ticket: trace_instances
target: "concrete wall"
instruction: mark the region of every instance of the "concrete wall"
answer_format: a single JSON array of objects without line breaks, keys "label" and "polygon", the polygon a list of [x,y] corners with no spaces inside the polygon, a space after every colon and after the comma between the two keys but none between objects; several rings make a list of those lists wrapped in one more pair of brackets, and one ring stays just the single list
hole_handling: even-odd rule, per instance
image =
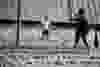
[{"label": "concrete wall", "polygon": [[[33,16],[39,16],[42,15],[43,16],[43,15],[48,15],[48,9],[55,9],[56,8],[56,0],[22,0],[22,9],[23,10],[22,12],[24,16],[27,16],[27,14],[30,16],[30,15],[33,15]],[[30,12],[30,13],[29,12]],[[30,14],[30,15],[29,15]]]},{"label": "concrete wall", "polygon": [[17,8],[16,10],[17,4],[17,0],[1,0],[0,3],[0,18],[9,18],[13,16],[13,17],[17,16]]},{"label": "concrete wall", "polygon": [[22,6],[22,10],[21,13],[22,11],[22,16],[28,17],[35,16],[42,16],[46,15],[51,16],[56,16],[58,19],[58,17],[63,18],[65,15],[65,17],[68,16],[71,9],[66,7],[69,7],[67,6],[68,2],[68,0],[22,0],[22,4],[21,2]]}]

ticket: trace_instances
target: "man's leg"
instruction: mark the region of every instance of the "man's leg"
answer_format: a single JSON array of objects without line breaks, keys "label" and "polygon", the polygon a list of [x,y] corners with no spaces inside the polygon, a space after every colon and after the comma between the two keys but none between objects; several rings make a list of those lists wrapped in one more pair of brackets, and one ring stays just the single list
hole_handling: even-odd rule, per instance
[{"label": "man's leg", "polygon": [[86,47],[89,47],[86,37],[86,36],[87,35],[82,33],[82,39]]},{"label": "man's leg", "polygon": [[76,48],[78,43],[80,39],[80,32],[76,32],[75,37],[75,42],[73,47]]}]

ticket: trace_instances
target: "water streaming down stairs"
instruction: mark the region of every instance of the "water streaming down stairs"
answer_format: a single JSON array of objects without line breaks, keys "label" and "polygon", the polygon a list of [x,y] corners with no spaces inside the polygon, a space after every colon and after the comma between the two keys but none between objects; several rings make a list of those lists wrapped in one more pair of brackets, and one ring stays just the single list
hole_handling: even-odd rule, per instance
[{"label": "water streaming down stairs", "polygon": [[[97,43],[97,42],[98,41],[94,42]],[[66,51],[68,51],[67,49]],[[97,37],[96,38],[97,40]],[[38,41],[37,40],[37,42],[38,42]],[[37,45],[38,45],[38,44],[37,43]],[[39,51],[39,53],[40,53],[40,52]]]}]

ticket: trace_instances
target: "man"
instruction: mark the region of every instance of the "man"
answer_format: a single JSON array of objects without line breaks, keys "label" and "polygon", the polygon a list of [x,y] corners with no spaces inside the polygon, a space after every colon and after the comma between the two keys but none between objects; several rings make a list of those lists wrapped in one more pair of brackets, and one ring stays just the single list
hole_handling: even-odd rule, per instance
[{"label": "man", "polygon": [[86,20],[86,18],[84,16],[84,11],[81,7],[79,10],[79,16],[78,14],[79,18],[78,20],[77,18],[77,22],[79,22],[76,28],[76,34],[75,41],[74,48],[76,48],[78,43],[80,39],[80,35],[81,36],[83,41],[86,47],[87,46],[88,48],[88,44],[86,40],[86,36],[88,33],[88,27],[89,29],[88,24],[88,20]]}]

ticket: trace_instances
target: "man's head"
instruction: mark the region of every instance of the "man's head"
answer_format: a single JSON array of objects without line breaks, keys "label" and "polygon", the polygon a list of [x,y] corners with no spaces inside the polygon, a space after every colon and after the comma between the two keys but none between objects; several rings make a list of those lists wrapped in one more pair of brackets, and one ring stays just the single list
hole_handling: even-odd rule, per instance
[{"label": "man's head", "polygon": [[75,15],[78,16],[84,16],[85,14],[84,8],[80,8],[76,10]]},{"label": "man's head", "polygon": [[82,16],[86,13],[85,12],[83,8],[81,8],[78,10],[78,14],[81,16]]}]

